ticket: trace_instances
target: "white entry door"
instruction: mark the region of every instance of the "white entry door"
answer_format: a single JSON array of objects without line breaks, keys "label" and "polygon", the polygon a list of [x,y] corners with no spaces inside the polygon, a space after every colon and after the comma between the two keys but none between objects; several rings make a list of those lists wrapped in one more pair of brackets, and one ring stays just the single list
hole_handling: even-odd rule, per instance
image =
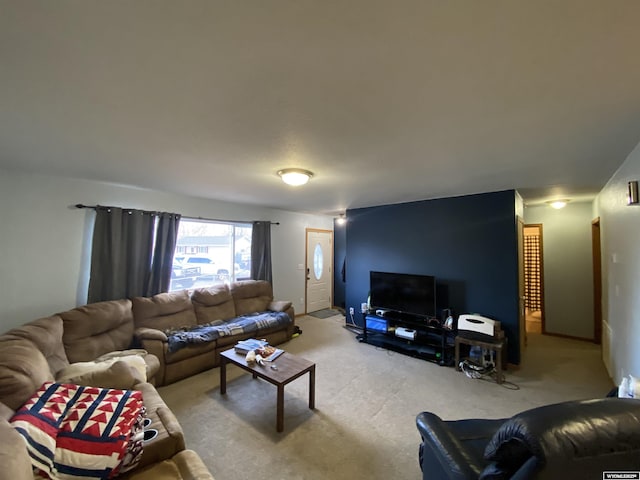
[{"label": "white entry door", "polygon": [[332,271],[333,259],[333,251],[332,242],[333,232],[329,230],[306,229],[306,312],[308,313],[332,307],[332,285],[333,275]]}]

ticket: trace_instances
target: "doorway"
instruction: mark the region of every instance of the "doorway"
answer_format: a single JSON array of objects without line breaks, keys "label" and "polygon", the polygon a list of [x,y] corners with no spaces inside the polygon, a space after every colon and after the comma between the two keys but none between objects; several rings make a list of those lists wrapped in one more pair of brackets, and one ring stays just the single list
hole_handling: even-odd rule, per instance
[{"label": "doorway", "polygon": [[333,274],[332,270],[333,260],[333,232],[330,230],[324,230],[307,228],[306,231],[306,260],[305,313],[308,313],[331,308],[332,304],[332,294]]},{"label": "doorway", "polygon": [[544,296],[543,240],[542,224],[526,224],[524,228],[524,284],[525,290],[524,297],[526,333],[545,333]]},{"label": "doorway", "polygon": [[593,265],[594,293],[594,343],[598,344],[602,344],[602,280],[601,257],[600,217],[592,220],[592,261]]}]

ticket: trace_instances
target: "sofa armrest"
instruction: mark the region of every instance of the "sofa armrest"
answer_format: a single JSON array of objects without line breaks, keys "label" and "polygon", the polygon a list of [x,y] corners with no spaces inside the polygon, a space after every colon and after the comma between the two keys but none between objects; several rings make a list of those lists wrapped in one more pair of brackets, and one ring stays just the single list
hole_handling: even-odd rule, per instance
[{"label": "sofa armrest", "polygon": [[3,419],[9,421],[11,418],[15,413],[15,411],[8,406],[1,402],[0,403],[0,419]]},{"label": "sofa armrest", "polygon": [[168,338],[162,331],[155,329],[143,327],[135,328],[134,335],[136,340],[143,349],[147,351],[149,355],[145,357],[148,365],[147,376],[147,380],[154,385],[162,385],[164,381],[165,369],[165,357],[168,350]]},{"label": "sofa armrest", "polygon": [[146,340],[156,340],[164,342],[168,341],[166,334],[160,330],[155,329],[151,328],[141,327],[135,329],[134,334],[137,339],[141,341]]},{"label": "sofa armrest", "polygon": [[134,333],[136,340],[144,350],[158,358],[161,370],[164,363],[165,354],[168,349],[168,338],[162,331],[149,328],[137,328]]},{"label": "sofa armrest", "polygon": [[135,389],[142,392],[147,417],[152,421],[148,428],[158,430],[158,435],[144,444],[143,454],[138,467],[143,467],[158,462],[169,459],[179,452],[185,449],[185,442],[183,430],[175,415],[168,407],[158,392],[156,388],[147,383],[142,383],[135,386]]},{"label": "sofa armrest", "polygon": [[477,478],[484,467],[483,457],[479,458],[460,441],[447,426],[446,422],[436,415],[430,412],[421,412],[416,419],[417,427],[423,440],[420,449],[420,466],[424,471],[425,479],[427,473],[433,474],[433,478],[445,478],[458,479]]},{"label": "sofa armrest", "polygon": [[291,307],[292,303],[291,301],[271,301],[268,306],[267,308],[269,311],[280,312],[285,312]]},{"label": "sofa armrest", "polygon": [[12,425],[4,419],[0,419],[0,437],[2,440],[0,443],[0,464],[2,468],[1,478],[15,480],[33,480],[34,476],[30,458],[25,440]]},{"label": "sofa armrest", "polygon": [[197,453],[191,450],[183,450],[175,455],[170,459],[128,472],[118,479],[126,480],[170,479],[168,478],[187,480],[214,480],[204,463]]}]

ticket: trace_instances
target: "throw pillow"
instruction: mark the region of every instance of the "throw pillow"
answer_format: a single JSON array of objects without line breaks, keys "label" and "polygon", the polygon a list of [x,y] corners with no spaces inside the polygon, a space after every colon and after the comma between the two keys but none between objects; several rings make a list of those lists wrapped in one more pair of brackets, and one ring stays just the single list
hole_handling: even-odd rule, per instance
[{"label": "throw pillow", "polygon": [[109,358],[103,361],[81,362],[77,362],[69,365],[60,371],[56,377],[56,381],[62,383],[68,382],[73,383],[77,383],[71,379],[81,378],[85,375],[97,372],[104,372],[110,368],[115,362],[123,362],[134,368],[138,373],[135,378],[141,378],[146,382],[146,364],[143,357],[136,355],[125,355],[127,356]]},{"label": "throw pillow", "polygon": [[129,349],[125,350],[119,350],[110,352],[102,355],[94,361],[100,362],[110,360],[116,358],[126,357],[135,355],[143,358],[148,355],[147,351],[143,349]]},{"label": "throw pillow", "polygon": [[116,361],[105,369],[93,369],[75,376],[65,377],[64,380],[58,379],[59,382],[70,383],[78,385],[119,389],[131,389],[137,383],[145,381],[138,370],[126,362],[122,361]]}]

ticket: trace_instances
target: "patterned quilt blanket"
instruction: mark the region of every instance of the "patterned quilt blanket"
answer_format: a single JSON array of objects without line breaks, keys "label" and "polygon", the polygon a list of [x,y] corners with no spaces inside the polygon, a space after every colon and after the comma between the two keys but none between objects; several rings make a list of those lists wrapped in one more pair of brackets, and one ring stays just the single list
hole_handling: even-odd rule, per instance
[{"label": "patterned quilt blanket", "polygon": [[168,339],[168,348],[170,352],[174,352],[191,344],[204,343],[212,341],[220,337],[251,333],[263,329],[274,327],[287,325],[293,322],[286,312],[274,312],[268,311],[237,317],[227,321],[220,320],[188,329],[177,331],[170,331],[166,332]]},{"label": "patterned quilt blanket", "polygon": [[11,419],[11,423],[25,439],[35,472],[40,476],[57,480],[85,478],[109,479],[134,467],[141,457],[142,447],[144,406],[141,392],[135,391],[97,388],[47,382],[32,397]]}]

